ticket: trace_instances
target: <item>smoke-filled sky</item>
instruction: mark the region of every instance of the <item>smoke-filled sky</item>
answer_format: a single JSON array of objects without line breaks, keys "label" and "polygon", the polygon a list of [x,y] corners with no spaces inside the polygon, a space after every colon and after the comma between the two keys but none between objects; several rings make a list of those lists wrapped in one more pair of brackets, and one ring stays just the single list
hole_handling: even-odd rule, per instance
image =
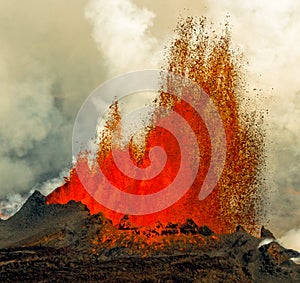
[{"label": "smoke-filled sky", "polygon": [[240,49],[249,63],[246,67],[246,78],[250,95],[257,101],[257,95],[261,104],[270,111],[267,119],[269,184],[272,189],[270,210],[268,226],[279,236],[289,230],[295,231],[291,234],[300,243],[300,95],[300,50],[298,46],[300,39],[300,3],[296,1],[212,1],[207,0],[199,1],[168,0],[162,1],[138,0],[64,0],[28,0],[24,1],[12,0],[0,0],[0,142],[0,204],[3,208],[13,201],[18,202],[34,187],[40,187],[45,193],[50,191],[61,182],[62,171],[71,167],[71,137],[74,120],[81,105],[93,89],[106,80],[124,72],[147,68],[157,68],[161,65],[164,47],[170,39],[171,32],[175,27],[179,15],[205,16],[217,26],[229,15],[233,45]]}]

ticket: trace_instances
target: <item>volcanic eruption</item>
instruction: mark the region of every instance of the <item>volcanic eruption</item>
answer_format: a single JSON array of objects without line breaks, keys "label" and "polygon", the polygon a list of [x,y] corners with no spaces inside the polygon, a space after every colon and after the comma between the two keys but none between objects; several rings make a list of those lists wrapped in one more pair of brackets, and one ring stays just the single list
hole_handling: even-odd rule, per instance
[{"label": "volcanic eruption", "polygon": [[[221,282],[300,282],[300,268],[293,261],[300,256],[297,251],[284,249],[275,239],[270,231],[262,227],[265,206],[264,171],[265,166],[263,112],[255,111],[243,96],[244,82],[241,73],[243,59],[240,53],[231,47],[230,31],[227,23],[220,37],[211,29],[204,18],[197,19],[190,17],[179,21],[173,41],[166,56],[167,62],[161,73],[163,83],[158,95],[153,102],[154,108],[138,139],[134,135],[125,145],[122,141],[122,116],[118,100],[110,106],[104,128],[101,132],[96,152],[92,159],[89,150],[82,150],[64,183],[46,197],[36,191],[16,214],[6,221],[0,220],[0,282],[51,282]],[[193,181],[182,197],[164,209],[149,213],[125,213],[117,208],[128,205],[113,194],[106,200],[114,204],[115,210],[97,201],[97,193],[110,188],[99,177],[99,169],[114,187],[126,194],[145,196],[161,192],[177,180],[179,191],[185,178]],[[167,157],[162,170],[149,178],[139,178],[139,173],[150,168],[160,166],[163,156]],[[216,186],[203,188],[207,177],[212,172],[219,175]],[[221,132],[217,130],[216,110],[222,125]],[[211,165],[225,158],[221,169]],[[128,168],[137,173],[128,175],[124,173]],[[225,156],[221,154],[216,148],[226,149]],[[199,99],[207,94],[208,100]],[[179,123],[185,123],[189,127],[184,127]],[[196,104],[204,111],[199,112]]]},{"label": "volcanic eruption", "polygon": [[[264,197],[263,171],[264,165],[264,144],[263,113],[252,109],[242,96],[243,88],[243,80],[241,72],[243,61],[242,55],[231,47],[230,29],[226,23],[221,36],[217,36],[212,28],[208,26],[204,18],[197,19],[189,17],[180,21],[176,29],[176,36],[171,44],[167,56],[167,65],[163,70],[187,78],[199,86],[209,97],[215,105],[222,120],[226,136],[226,158],[224,167],[217,185],[211,193],[203,200],[199,200],[198,195],[208,170],[212,156],[212,146],[207,127],[197,112],[185,101],[167,92],[162,90],[154,102],[158,108],[164,107],[179,114],[191,127],[197,139],[199,150],[198,157],[201,165],[197,173],[195,180],[183,197],[171,206],[161,211],[145,215],[128,215],[130,223],[137,226],[148,226],[155,225],[158,221],[165,225],[169,223],[183,223],[191,217],[198,225],[207,225],[218,233],[230,233],[234,231],[237,225],[242,225],[253,234],[257,234],[263,217]],[[138,180],[128,176],[121,172],[115,163],[112,151],[112,138],[122,119],[117,100],[110,108],[109,117],[105,125],[98,147],[97,157],[91,166],[86,153],[82,152],[78,157],[75,165],[65,183],[47,196],[46,204],[65,204],[72,200],[79,201],[86,205],[93,214],[101,212],[115,224],[119,223],[125,214],[111,210],[100,204],[87,192],[76,169],[80,168],[90,180],[97,178],[93,168],[96,162],[103,173],[116,188],[131,194],[146,194],[158,192],[172,183],[180,167],[180,162],[184,162],[185,157],[180,155],[178,140],[167,130],[156,125],[166,117],[157,115],[159,111],[154,111],[152,119],[153,123],[144,129],[145,140],[143,144],[137,144],[132,138],[128,146],[132,161],[138,168],[145,168],[150,165],[149,152],[154,146],[159,146],[166,152],[167,160],[165,167],[161,173],[155,177],[148,180]],[[99,190],[106,190],[101,184],[97,184]],[[121,155],[125,149],[120,146],[118,150]],[[177,127],[173,123],[170,127]],[[171,88],[177,88],[173,84]]]}]

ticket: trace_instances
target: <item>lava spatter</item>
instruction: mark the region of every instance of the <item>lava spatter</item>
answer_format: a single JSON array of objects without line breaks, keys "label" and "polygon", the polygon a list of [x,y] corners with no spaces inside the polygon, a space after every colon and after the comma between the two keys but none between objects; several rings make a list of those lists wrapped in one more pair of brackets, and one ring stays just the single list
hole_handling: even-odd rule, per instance
[{"label": "lava spatter", "polygon": [[[223,123],[226,136],[226,160],[222,174],[216,187],[208,197],[200,201],[198,196],[209,166],[211,158],[211,141],[206,127],[196,111],[184,101],[167,92],[161,92],[155,102],[157,106],[162,106],[176,112],[188,122],[196,136],[200,153],[198,157],[201,165],[193,184],[186,194],[178,201],[171,206],[161,211],[146,215],[129,215],[129,221],[135,226],[155,226],[158,221],[164,225],[171,223],[183,223],[191,217],[199,226],[207,225],[217,233],[228,233],[233,232],[238,224],[242,225],[247,228],[249,232],[255,234],[260,223],[260,212],[262,208],[262,194],[263,190],[261,174],[264,163],[264,132],[262,126],[262,117],[260,113],[254,113],[249,109],[241,110],[240,105],[242,101],[242,80],[240,66],[243,62],[239,53],[231,48],[230,32],[227,23],[221,36],[217,36],[207,24],[205,19],[188,17],[179,21],[176,31],[176,35],[166,56],[167,64],[166,71],[186,77],[200,86],[212,100],[217,108]],[[117,128],[121,120],[117,102],[110,108],[110,114],[103,132],[96,161],[104,174],[116,188],[132,194],[147,194],[157,192],[169,185],[174,179],[179,169],[181,159],[178,142],[170,132],[154,125],[145,129],[145,142],[142,147],[131,141],[129,145],[129,151],[134,164],[141,168],[146,168],[150,164],[149,153],[150,149],[158,145],[165,150],[168,158],[164,170],[157,176],[149,180],[138,180],[124,175],[115,164],[112,153],[112,135]],[[66,203],[70,200],[80,201],[88,206],[92,214],[101,212],[115,224],[119,223],[124,214],[113,211],[98,203],[85,189],[76,171],[76,167],[86,172],[89,182],[93,182],[93,166],[89,165],[88,158],[83,154],[77,160],[76,166],[71,170],[69,179],[63,185],[47,196],[47,203]],[[154,112],[153,121],[157,122],[165,118]],[[101,188],[101,184],[96,184],[95,188]],[[122,147],[117,149],[122,153]]]}]

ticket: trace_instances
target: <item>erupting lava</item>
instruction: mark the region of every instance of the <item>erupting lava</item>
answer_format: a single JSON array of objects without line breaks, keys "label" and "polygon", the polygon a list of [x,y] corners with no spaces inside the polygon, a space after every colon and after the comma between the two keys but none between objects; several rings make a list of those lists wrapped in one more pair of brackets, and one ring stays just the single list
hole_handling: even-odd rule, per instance
[{"label": "erupting lava", "polygon": [[[211,98],[218,110],[223,123],[226,136],[226,161],[222,174],[216,187],[208,197],[203,200],[199,200],[198,195],[207,173],[211,158],[211,141],[206,126],[193,108],[184,101],[170,94],[162,91],[156,101],[157,105],[169,108],[176,112],[187,121],[195,134],[198,142],[200,155],[200,166],[194,183],[185,195],[178,201],[171,206],[161,211],[146,215],[129,215],[129,219],[132,224],[138,226],[151,226],[158,222],[166,225],[171,222],[184,223],[188,218],[192,218],[199,226],[206,225],[218,233],[228,233],[233,232],[238,224],[242,225],[247,228],[249,232],[255,234],[260,223],[263,200],[262,171],[264,163],[264,133],[262,129],[262,115],[245,110],[241,111],[240,107],[242,99],[239,95],[242,91],[242,81],[240,75],[240,68],[241,58],[230,46],[230,36],[227,25],[221,37],[216,36],[213,31],[206,27],[205,19],[188,18],[180,22],[177,27],[177,35],[169,50],[167,71],[186,77],[198,84]],[[154,178],[147,180],[138,180],[127,176],[120,171],[114,161],[112,153],[112,134],[116,129],[121,119],[117,103],[111,106],[110,113],[99,147],[97,162],[103,173],[112,184],[120,190],[133,194],[147,194],[160,191],[171,183],[178,172],[181,158],[178,142],[169,131],[155,125],[147,129],[146,140],[143,148],[131,141],[129,145],[129,151],[135,165],[142,169],[150,165],[149,150],[155,146],[159,146],[165,150],[167,157],[166,165],[162,172]],[[71,200],[80,201],[88,206],[92,214],[101,212],[115,224],[119,223],[124,215],[106,208],[97,202],[84,188],[77,173],[76,168],[85,168],[87,176],[94,174],[89,166],[87,157],[83,154],[78,158],[76,166],[70,171],[70,176],[63,185],[47,196],[47,204],[58,203],[65,204]],[[164,117],[154,117],[156,122]],[[122,148],[117,149],[122,155]]]}]

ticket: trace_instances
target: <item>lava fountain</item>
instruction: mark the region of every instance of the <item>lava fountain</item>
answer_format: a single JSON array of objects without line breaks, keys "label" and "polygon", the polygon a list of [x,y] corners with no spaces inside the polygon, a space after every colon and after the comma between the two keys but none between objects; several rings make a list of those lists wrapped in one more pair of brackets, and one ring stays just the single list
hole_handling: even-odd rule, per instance
[{"label": "lava fountain", "polygon": [[[241,76],[242,59],[239,53],[231,48],[230,32],[227,23],[221,36],[217,36],[212,29],[208,27],[205,19],[189,17],[180,21],[176,29],[176,35],[169,49],[165,71],[188,79],[198,85],[212,100],[221,118],[226,136],[226,157],[222,172],[216,186],[206,198],[199,200],[199,192],[205,180],[212,158],[212,143],[207,126],[194,108],[184,100],[170,92],[162,90],[154,102],[157,108],[152,115],[152,124],[144,129],[144,141],[138,143],[131,139],[128,144],[128,148],[131,161],[138,168],[145,169],[151,165],[150,150],[158,146],[164,150],[167,158],[164,169],[156,176],[147,180],[136,179],[123,173],[115,163],[112,140],[118,130],[122,119],[117,102],[111,105],[108,118],[99,143],[97,156],[92,165],[84,152],[80,155],[64,184],[47,196],[47,204],[58,203],[64,204],[72,200],[79,201],[86,204],[92,214],[101,212],[115,224],[119,223],[125,214],[108,208],[98,202],[87,190],[78,174],[78,168],[85,173],[90,185],[105,191],[105,187],[95,183],[98,174],[94,169],[98,166],[109,181],[121,191],[136,195],[145,195],[161,191],[174,181],[180,169],[180,162],[185,162],[186,158],[180,154],[178,139],[167,130],[159,126],[171,112],[175,112],[187,122],[195,135],[200,152],[190,151],[191,160],[198,159],[200,164],[194,181],[186,193],[177,201],[167,208],[153,213],[141,215],[128,215],[129,221],[135,226],[151,226],[159,222],[165,225],[171,222],[183,223],[191,217],[199,226],[206,225],[218,233],[232,233],[238,225],[243,225],[249,232],[256,234],[262,219],[264,200],[263,171],[265,158],[264,153],[264,131],[262,127],[263,115],[243,106],[243,80]],[[121,145],[115,150],[120,157],[125,156],[125,149]],[[189,138],[182,129],[181,135],[188,145]],[[184,173],[187,179],[191,173],[188,169]],[[162,115],[158,109],[169,109]],[[178,126],[170,124],[170,128]],[[169,88],[177,88],[173,85]]]}]

